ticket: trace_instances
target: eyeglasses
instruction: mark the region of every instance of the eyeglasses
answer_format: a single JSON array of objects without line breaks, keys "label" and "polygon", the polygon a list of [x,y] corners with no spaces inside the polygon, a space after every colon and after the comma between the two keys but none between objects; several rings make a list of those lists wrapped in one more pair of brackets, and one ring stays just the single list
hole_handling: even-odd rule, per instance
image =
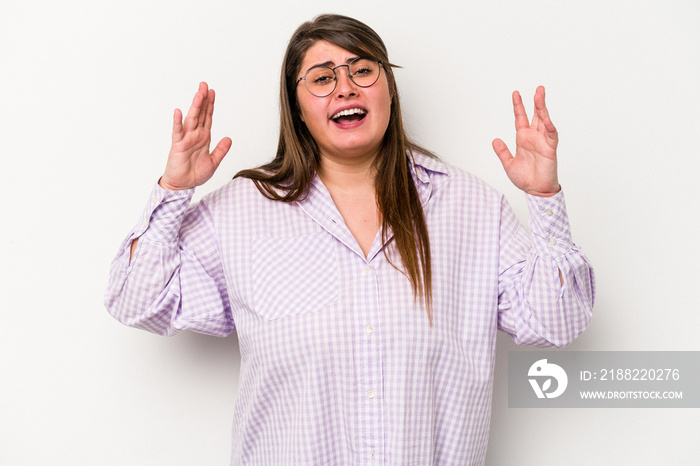
[{"label": "eyeglasses", "polygon": [[333,68],[322,65],[314,67],[308,70],[305,76],[298,79],[297,84],[303,80],[308,91],[313,95],[317,97],[325,97],[333,93],[337,85],[338,78],[336,70],[343,67],[347,67],[349,77],[353,83],[360,87],[366,88],[371,86],[377,82],[384,62],[367,58],[358,58],[347,64],[337,66]]}]

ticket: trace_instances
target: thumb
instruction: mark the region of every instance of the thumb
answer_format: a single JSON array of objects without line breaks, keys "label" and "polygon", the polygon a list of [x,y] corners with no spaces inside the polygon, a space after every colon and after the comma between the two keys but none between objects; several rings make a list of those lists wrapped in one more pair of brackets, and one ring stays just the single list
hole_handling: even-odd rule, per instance
[{"label": "thumb", "polygon": [[507,167],[510,163],[512,161],[513,157],[507,146],[501,139],[497,138],[492,141],[492,146],[495,152],[502,164],[505,170]]},{"label": "thumb", "polygon": [[221,162],[230,149],[232,145],[232,141],[229,137],[224,137],[219,142],[212,152],[211,155],[213,161],[217,167]]}]

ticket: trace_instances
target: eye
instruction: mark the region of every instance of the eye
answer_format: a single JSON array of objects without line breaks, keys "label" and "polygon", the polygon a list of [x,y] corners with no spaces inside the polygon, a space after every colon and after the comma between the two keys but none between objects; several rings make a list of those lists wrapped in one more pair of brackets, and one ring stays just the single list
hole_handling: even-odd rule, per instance
[{"label": "eye", "polygon": [[360,78],[370,78],[376,74],[377,63],[369,59],[361,58],[352,63],[350,71],[353,77]]},{"label": "eye", "polygon": [[371,68],[367,67],[363,67],[356,69],[353,71],[353,75],[364,76],[365,76],[372,73],[373,71]]},{"label": "eye", "polygon": [[314,84],[325,84],[333,80],[331,77],[327,76],[321,76],[317,77],[313,80]]},{"label": "eye", "polygon": [[317,70],[313,70],[309,73],[308,78],[313,85],[318,85],[320,86],[332,83],[335,79],[335,75],[331,69],[319,69]]}]

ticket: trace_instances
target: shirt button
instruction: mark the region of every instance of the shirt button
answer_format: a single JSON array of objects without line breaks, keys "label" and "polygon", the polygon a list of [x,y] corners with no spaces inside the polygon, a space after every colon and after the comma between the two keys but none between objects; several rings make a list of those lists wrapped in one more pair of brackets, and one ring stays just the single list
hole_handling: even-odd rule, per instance
[{"label": "shirt button", "polygon": [[373,389],[368,389],[370,390],[367,390],[366,394],[369,399],[373,399],[375,395]]},{"label": "shirt button", "polygon": [[368,334],[372,334],[373,332],[373,327],[370,325],[368,325],[365,330],[366,330],[367,335]]},{"label": "shirt button", "polygon": [[153,205],[157,204],[158,200],[156,196],[153,196],[152,199],[152,203]]},{"label": "shirt button", "polygon": [[553,215],[553,211],[550,209],[545,212],[546,216],[551,217]]},{"label": "shirt button", "polygon": [[552,236],[549,240],[550,245],[554,246],[555,245],[557,244],[557,240],[553,237]]},{"label": "shirt button", "polygon": [[363,271],[363,275],[367,275],[371,272],[371,268],[369,267],[365,267]]}]

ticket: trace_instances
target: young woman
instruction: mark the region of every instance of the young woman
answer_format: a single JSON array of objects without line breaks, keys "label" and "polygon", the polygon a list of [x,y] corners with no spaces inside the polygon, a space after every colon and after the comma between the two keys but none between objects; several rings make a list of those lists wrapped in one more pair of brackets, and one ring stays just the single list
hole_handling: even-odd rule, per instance
[{"label": "young woman", "polygon": [[473,176],[447,165],[411,142],[404,133],[397,87],[384,43],[372,29],[355,19],[326,14],[300,26],[291,39],[284,59],[281,81],[281,127],[277,155],[268,165],[239,173],[234,180],[190,207],[193,190],[211,177],[232,144],[226,137],[210,152],[214,92],[202,82],[183,123],[181,111],[175,110],[172,145],[165,170],[137,227],[128,235],[113,265],[106,301],[109,311],[123,323],[168,336],[185,329],[223,337],[237,330],[242,361],[233,437],[232,464],[483,464],[487,445],[497,329],[507,332],[520,344],[564,347],[588,325],[593,301],[593,270],[572,240],[556,170],[557,131],[549,118],[541,86],[535,93],[535,115],[528,121],[520,95],[513,93],[517,143],[514,157],[500,139],[492,144],[511,181],[526,193],[531,219],[532,241],[521,227],[502,196]]}]

